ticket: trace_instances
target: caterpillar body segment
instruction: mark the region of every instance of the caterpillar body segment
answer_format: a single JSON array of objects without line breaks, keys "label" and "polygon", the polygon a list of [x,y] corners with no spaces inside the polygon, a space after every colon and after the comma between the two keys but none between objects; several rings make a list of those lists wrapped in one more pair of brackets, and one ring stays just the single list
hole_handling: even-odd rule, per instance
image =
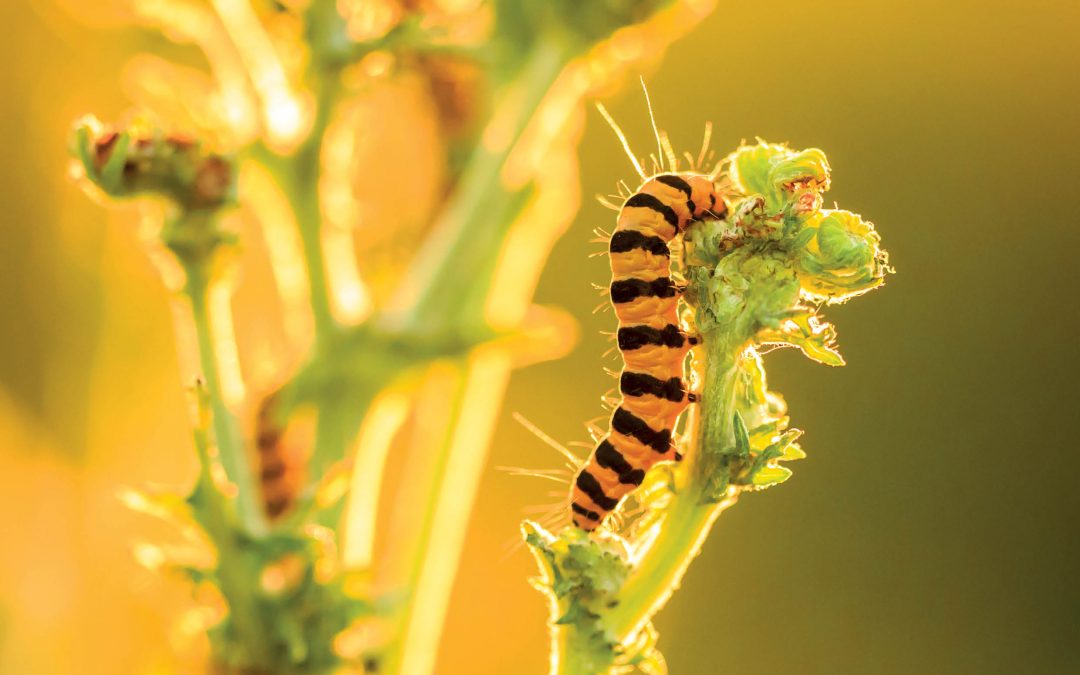
[{"label": "caterpillar body segment", "polygon": [[616,339],[624,364],[618,381],[622,400],[612,414],[608,434],[602,438],[572,483],[571,514],[573,525],[590,532],[598,527],[624,496],[641,484],[648,469],[660,461],[681,459],[671,439],[678,417],[694,398],[685,387],[684,362],[692,341],[680,327],[677,309],[682,290],[671,277],[670,242],[681,234],[689,224],[706,216],[723,218],[727,208],[711,177],[692,174],[661,174],[648,179],[622,206],[609,245],[612,280],[608,291],[619,325]]}]

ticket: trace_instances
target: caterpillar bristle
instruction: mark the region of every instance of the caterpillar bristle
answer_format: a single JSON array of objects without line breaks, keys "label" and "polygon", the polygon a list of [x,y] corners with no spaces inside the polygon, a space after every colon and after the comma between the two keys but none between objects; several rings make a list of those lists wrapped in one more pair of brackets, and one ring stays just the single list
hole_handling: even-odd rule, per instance
[{"label": "caterpillar bristle", "polygon": [[560,470],[546,470],[530,469],[523,467],[497,466],[495,469],[508,475],[518,477],[522,477],[539,478],[563,483],[567,483],[569,478],[566,471]]},{"label": "caterpillar bristle", "polygon": [[661,146],[669,164],[668,171],[672,172],[676,172],[679,170],[677,157],[668,135],[666,132],[660,132]]},{"label": "caterpillar bristle", "polygon": [[582,463],[582,459],[572,453],[564,446],[556,441],[519,413],[514,412],[511,417],[527,430],[547,445],[554,449],[574,466],[578,466]]},{"label": "caterpillar bristle", "polygon": [[709,146],[711,142],[712,131],[713,127],[711,121],[706,121],[701,148],[698,155],[696,163],[693,164],[696,170],[700,170],[704,165],[707,153],[711,152]]},{"label": "caterpillar bristle", "polygon": [[596,107],[612,129],[619,140],[625,152],[641,179],[645,180],[646,176],[638,160],[634,154],[626,137],[621,128],[609,113],[602,103],[597,102]]},{"label": "caterpillar bristle", "polygon": [[608,197],[600,194],[595,195],[598,202],[605,207],[616,212],[620,210],[620,207],[609,200]]},{"label": "caterpillar bristle", "polygon": [[[602,434],[603,430],[599,423],[599,422],[606,421],[606,416],[599,416],[586,421],[584,425],[590,436],[594,436],[598,433]],[[591,451],[591,446],[584,446],[589,448]]]},{"label": "caterpillar bristle", "polygon": [[[661,134],[658,128],[655,116],[646,84],[643,76],[639,76],[639,81],[641,85],[645,100],[646,106],[649,116],[650,122],[658,148],[658,154],[661,158],[659,165],[659,172],[664,170],[662,162],[663,153],[662,146]],[[654,164],[656,160],[654,156]]]},{"label": "caterpillar bristle", "polygon": [[[591,450],[595,444],[589,442],[579,441],[575,441],[568,444],[574,447],[579,447],[587,450]],[[590,431],[590,435],[594,432]]]}]

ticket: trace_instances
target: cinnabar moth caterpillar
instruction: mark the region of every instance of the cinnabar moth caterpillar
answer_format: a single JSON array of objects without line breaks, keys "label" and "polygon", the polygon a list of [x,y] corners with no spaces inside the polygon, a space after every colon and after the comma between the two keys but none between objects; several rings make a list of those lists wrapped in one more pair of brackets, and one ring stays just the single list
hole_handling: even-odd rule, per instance
[{"label": "cinnabar moth caterpillar", "polygon": [[275,407],[279,400],[279,392],[266,397],[260,406],[256,420],[255,437],[258,454],[259,481],[265,512],[270,519],[276,519],[284,514],[295,502],[303,486],[305,475],[305,464],[303,454],[299,452],[295,438],[290,438],[287,427],[274,419]]},{"label": "cinnabar moth caterpillar", "polygon": [[577,475],[572,486],[571,516],[573,524],[587,531],[596,529],[625,496],[641,484],[648,469],[661,460],[681,459],[671,441],[678,417],[692,400],[685,387],[684,364],[691,343],[678,322],[678,303],[682,290],[672,281],[669,244],[692,222],[707,215],[722,219],[727,208],[711,177],[693,174],[661,174],[648,179],[622,206],[609,245],[611,271],[610,299],[619,321],[617,340],[624,364],[620,377],[621,401],[611,416],[609,433],[603,437]]}]

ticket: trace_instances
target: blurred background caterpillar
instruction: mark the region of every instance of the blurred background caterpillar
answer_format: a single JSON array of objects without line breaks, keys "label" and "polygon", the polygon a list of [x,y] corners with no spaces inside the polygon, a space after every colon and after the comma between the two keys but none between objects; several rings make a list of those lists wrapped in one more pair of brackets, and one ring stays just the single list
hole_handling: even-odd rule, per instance
[{"label": "blurred background caterpillar", "polygon": [[571,497],[572,523],[588,532],[597,528],[625,495],[641,484],[648,469],[659,461],[681,458],[670,439],[680,413],[696,398],[685,390],[684,362],[692,340],[681,328],[678,318],[678,303],[682,290],[671,278],[669,243],[692,222],[704,216],[723,218],[727,208],[711,176],[684,173],[657,175],[649,179],[622,206],[608,249],[612,274],[610,300],[619,321],[617,342],[624,364],[618,385],[622,398],[611,417],[608,434],[602,438],[574,479]]},{"label": "blurred background caterpillar", "polygon": [[284,420],[279,418],[280,391],[271,394],[264,399],[259,407],[255,422],[255,437],[258,454],[259,483],[265,513],[272,521],[280,518],[294,505],[304,485],[306,477],[306,450],[313,434],[312,424],[303,410],[293,412]]}]

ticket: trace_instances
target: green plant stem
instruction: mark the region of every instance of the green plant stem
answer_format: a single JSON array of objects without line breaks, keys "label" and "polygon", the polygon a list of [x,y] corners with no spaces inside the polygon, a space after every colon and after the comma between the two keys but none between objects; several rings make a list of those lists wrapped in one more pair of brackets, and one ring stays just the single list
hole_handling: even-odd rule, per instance
[{"label": "green plant stem", "polygon": [[251,466],[240,428],[234,415],[228,410],[223,397],[212,328],[213,317],[208,307],[208,295],[211,284],[207,261],[186,264],[185,271],[187,276],[186,293],[190,302],[197,340],[199,361],[208,394],[213,415],[213,428],[215,441],[226,475],[236,488],[237,511],[240,521],[246,532],[256,537],[266,532],[267,526],[258,495]]},{"label": "green plant stem", "polygon": [[[391,514],[390,526],[395,534],[393,541],[389,542],[376,577],[376,582],[386,593],[407,593],[392,615],[394,641],[384,655],[380,667],[387,672],[399,672],[404,656],[407,629],[416,604],[415,590],[425,561],[432,553],[430,546],[435,519],[435,504],[449,459],[451,436],[455,420],[460,414],[466,380],[466,365],[462,362],[436,367],[444,372],[420,390],[418,408],[424,410],[433,432],[423,433],[427,425],[420,426],[414,431],[405,460],[405,480],[397,492]],[[435,429],[446,430],[440,434]]]},{"label": "green plant stem", "polygon": [[[189,500],[196,511],[202,514],[200,522],[217,550],[218,557],[217,574],[222,594],[228,605],[232,624],[248,652],[249,663],[269,663],[270,659],[257,647],[266,643],[267,623],[256,608],[257,603],[253,593],[252,575],[259,572],[253,564],[252,550],[243,550],[229,524],[232,519],[226,498],[215,483],[212,469],[219,461],[211,451],[207,431],[197,420],[195,431],[195,443],[200,464],[200,470],[195,489]],[[206,404],[200,396],[208,390],[197,391],[199,408]],[[211,416],[216,422],[216,414]]]},{"label": "green plant stem", "polygon": [[482,308],[462,306],[463,302],[485,297],[491,282],[490,276],[477,277],[475,270],[491,268],[490,261],[497,257],[507,232],[524,202],[521,191],[510,191],[500,184],[500,174],[508,157],[543,99],[570,59],[573,51],[568,44],[553,39],[539,44],[519,70],[495,110],[510,108],[511,121],[501,120],[509,134],[495,147],[489,148],[482,143],[475,149],[452,197],[434,230],[426,239],[406,276],[408,288],[391,305],[406,305],[403,314],[384,317],[383,321],[397,328],[424,333],[466,333],[479,327],[462,324],[464,318],[478,323]]},{"label": "green plant stem", "polygon": [[596,652],[589,643],[589,638],[573,627],[561,627],[553,633],[553,653],[558,659],[552,663],[550,675],[597,675],[603,672],[613,664],[609,663],[596,663]]},{"label": "green plant stem", "polygon": [[297,161],[290,185],[285,191],[292,206],[296,217],[307,274],[314,326],[317,341],[322,339],[334,326],[326,272],[325,256],[322,248],[321,233],[321,212],[316,184],[318,175],[312,176],[304,165]]},{"label": "green plant stem", "polygon": [[327,75],[327,83],[316,77],[310,78],[316,95],[316,109],[311,132],[292,155],[285,156],[277,155],[261,144],[255,148],[256,157],[274,176],[291,207],[300,239],[304,259],[317,346],[332,332],[336,325],[333,318],[324,252],[321,239],[322,217],[319,194],[320,156],[323,137],[331,118],[338,93],[338,87],[333,76]]}]

